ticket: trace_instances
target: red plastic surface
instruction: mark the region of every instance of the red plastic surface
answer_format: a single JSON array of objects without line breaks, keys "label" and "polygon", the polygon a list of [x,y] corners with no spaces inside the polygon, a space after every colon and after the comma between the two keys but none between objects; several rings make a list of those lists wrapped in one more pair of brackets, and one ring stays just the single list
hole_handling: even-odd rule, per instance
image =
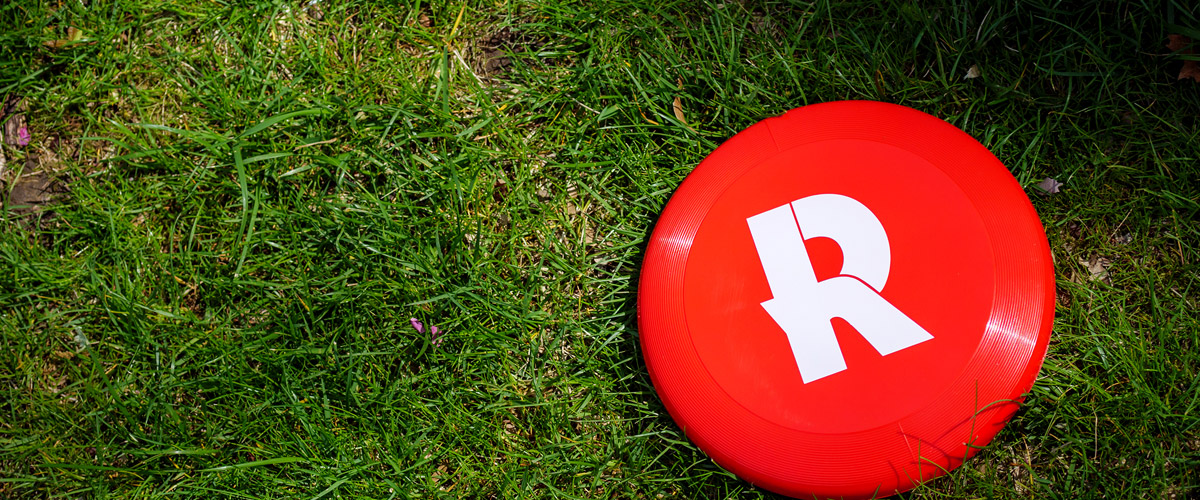
[{"label": "red plastic surface", "polygon": [[[953,469],[991,440],[1011,416],[1036,377],[1049,341],[1054,306],[1053,268],[1043,228],[1029,200],[1007,169],[982,145],[947,122],[909,108],[876,102],[848,101],[807,106],[764,121],[734,136],[705,159],[681,185],[660,216],[647,250],[640,282],[638,309],[641,343],[652,380],[668,411],[692,441],[726,469],[762,488],[797,497],[867,498],[898,493]],[[787,334],[763,304],[779,294],[768,282],[764,262],[747,220],[772,209],[823,194],[849,197],[867,208],[886,232],[886,283],[852,275],[933,337],[885,355],[850,323],[838,316],[830,320],[846,369],[808,380],[802,377]],[[803,246],[820,283],[842,275],[846,257],[834,238],[805,237]]]}]

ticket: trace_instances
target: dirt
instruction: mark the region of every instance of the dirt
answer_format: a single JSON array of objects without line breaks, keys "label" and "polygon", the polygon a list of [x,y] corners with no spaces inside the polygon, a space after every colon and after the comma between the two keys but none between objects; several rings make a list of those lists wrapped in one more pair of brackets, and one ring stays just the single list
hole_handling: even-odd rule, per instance
[{"label": "dirt", "polygon": [[[28,153],[22,158],[14,154],[13,148],[6,145],[0,153],[4,160],[0,165],[0,209],[7,211],[10,217],[18,222],[17,226],[30,230],[41,229],[54,219],[55,214],[50,208],[68,192],[66,185],[56,179],[47,168],[51,163],[40,161],[36,154]],[[24,168],[18,169],[13,167],[24,162]]]},{"label": "dirt", "polygon": [[[51,207],[64,199],[69,190],[61,172],[63,161],[69,158],[78,161],[81,153],[86,152],[81,141],[64,140],[58,136],[42,137],[35,131],[30,131],[26,117],[29,111],[26,101],[18,97],[5,96],[0,107],[0,131],[3,135],[0,145],[0,210],[6,211],[11,220],[15,219],[20,227],[31,230],[41,229],[55,217]],[[89,158],[111,157],[111,145],[105,141],[91,141],[97,144],[86,144]],[[65,129],[78,131],[82,127],[78,122],[67,122]],[[16,140],[19,128],[24,137],[21,141]],[[93,161],[91,167],[98,168],[98,161]]]},{"label": "dirt", "polygon": [[0,189],[0,203],[17,222],[17,226],[34,232],[45,227],[55,219],[56,214],[51,208],[67,191],[64,185],[58,182],[45,173],[39,171],[28,175],[24,175],[16,179],[10,191],[6,182]]},{"label": "dirt", "polygon": [[18,214],[27,213],[35,210],[49,203],[52,197],[53,189],[50,179],[42,172],[19,178],[9,193],[5,205]]},{"label": "dirt", "polygon": [[468,57],[473,71],[478,75],[485,78],[494,79],[501,78],[510,71],[513,65],[513,60],[507,55],[516,52],[535,52],[546,44],[545,40],[506,26],[493,33],[479,38],[473,43]]},{"label": "dirt", "polygon": [[506,27],[493,34],[477,41],[475,57],[472,62],[477,73],[486,76],[492,76],[502,73],[512,65],[512,61],[506,54],[506,50],[511,52],[514,41],[517,37],[510,28]]}]

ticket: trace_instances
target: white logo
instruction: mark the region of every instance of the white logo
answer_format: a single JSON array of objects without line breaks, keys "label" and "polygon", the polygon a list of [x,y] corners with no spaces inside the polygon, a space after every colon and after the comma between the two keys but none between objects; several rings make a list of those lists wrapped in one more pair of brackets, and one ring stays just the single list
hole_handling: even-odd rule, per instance
[{"label": "white logo", "polygon": [[[879,295],[888,279],[891,261],[890,248],[886,233],[878,218],[865,206],[853,198],[836,194],[821,194],[803,198],[748,218],[747,222],[773,297],[760,304],[786,334],[804,384],[846,370],[846,365],[830,320],[837,316],[851,324],[881,355],[887,355],[931,339],[932,335]],[[839,275],[822,281],[817,280],[804,241],[816,237],[832,238],[841,247],[844,265]]]}]

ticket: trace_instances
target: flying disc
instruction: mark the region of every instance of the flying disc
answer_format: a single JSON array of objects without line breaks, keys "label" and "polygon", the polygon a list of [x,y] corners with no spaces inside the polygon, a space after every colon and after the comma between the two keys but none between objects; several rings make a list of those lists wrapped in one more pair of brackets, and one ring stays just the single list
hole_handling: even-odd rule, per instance
[{"label": "flying disc", "polygon": [[1050,336],[1054,303],[1053,266],[1044,230],[1034,209],[1018,182],[994,155],[972,137],[941,119],[906,107],[876,102],[846,101],[805,106],[755,124],[722,144],[688,175],[663,210],[647,247],[639,284],[638,321],[643,354],[655,388],[671,416],[693,442],[721,466],[762,489],[801,498],[884,498],[946,473],[986,446],[1014,413],[1040,370]]}]

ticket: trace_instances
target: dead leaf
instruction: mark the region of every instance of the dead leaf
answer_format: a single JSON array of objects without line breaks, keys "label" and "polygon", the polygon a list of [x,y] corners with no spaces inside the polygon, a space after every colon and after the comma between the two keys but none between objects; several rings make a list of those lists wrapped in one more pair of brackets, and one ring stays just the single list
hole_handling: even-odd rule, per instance
[{"label": "dead leaf", "polygon": [[317,21],[321,21],[324,17],[324,13],[319,4],[319,0],[311,0],[306,4],[307,14],[310,18]]},{"label": "dead leaf", "polygon": [[963,79],[972,79],[977,78],[981,76],[981,72],[978,65],[972,65],[968,70]]},{"label": "dead leaf", "polygon": [[[1167,48],[1175,53],[1189,55],[1195,53],[1191,46],[1192,40],[1188,37],[1176,34],[1169,34]],[[1177,78],[1179,80],[1190,78],[1197,82],[1200,82],[1200,62],[1193,60],[1184,60]]]},{"label": "dead leaf", "polygon": [[1190,60],[1185,60],[1176,79],[1181,79],[1192,78],[1195,82],[1200,82],[1200,64],[1198,61]]},{"label": "dead leaf", "polygon": [[69,27],[67,31],[67,37],[63,39],[54,40],[43,42],[44,45],[52,49],[58,49],[63,48],[69,45],[75,44],[81,41],[83,37],[82,31],[74,27]]},{"label": "dead leaf", "polygon": [[1191,38],[1178,34],[1169,34],[1167,48],[1173,52],[1186,48],[1191,42]]},{"label": "dead leaf", "polygon": [[1090,259],[1083,259],[1079,260],[1079,264],[1083,265],[1087,269],[1092,280],[1109,282],[1109,273],[1108,269],[1111,263],[1109,259],[1102,257],[1093,257]]},{"label": "dead leaf", "polygon": [[[677,95],[674,99],[673,104],[673,112],[675,117],[681,122],[687,125],[687,121],[684,114],[682,102],[681,97]],[[682,80],[677,78],[677,84],[682,91]]]},{"label": "dead leaf", "polygon": [[1064,184],[1052,178],[1046,178],[1035,186],[1044,193],[1048,195],[1056,194],[1060,192],[1060,189]]}]

